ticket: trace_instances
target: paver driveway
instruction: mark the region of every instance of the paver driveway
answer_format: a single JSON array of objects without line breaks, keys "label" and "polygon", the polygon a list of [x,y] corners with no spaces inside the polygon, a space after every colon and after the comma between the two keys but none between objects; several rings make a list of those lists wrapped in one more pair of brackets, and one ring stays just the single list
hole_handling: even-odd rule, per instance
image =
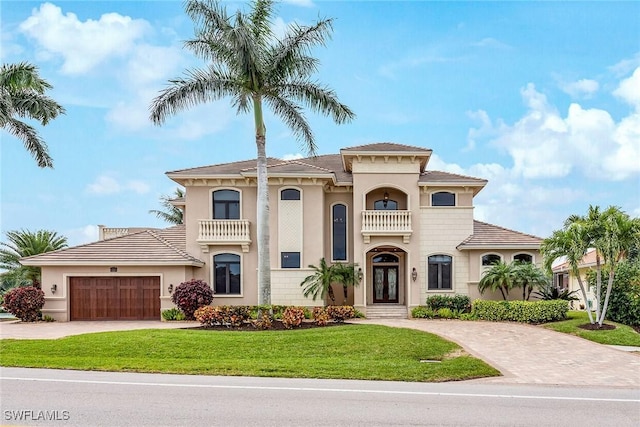
[{"label": "paver driveway", "polygon": [[577,337],[526,324],[470,321],[410,319],[406,320],[364,320],[360,322],[397,327],[412,328],[436,334],[459,344],[469,353],[485,361],[501,371],[504,377],[484,379],[479,381],[505,383],[520,383],[553,385],[608,386],[630,387],[640,389],[640,354],[621,351]]},{"label": "paver driveway", "polygon": [[[640,390],[640,353],[628,353],[576,337],[549,330],[542,327],[523,324],[448,320],[395,319],[391,320],[373,320],[363,319],[355,322],[416,329],[436,334],[459,344],[469,353],[485,361],[501,371],[504,376],[474,381],[502,383],[519,383],[553,385],[632,387]],[[128,321],[78,322],[37,323],[33,324],[0,322],[0,338],[37,339],[51,339],[86,333],[122,330],[164,328],[179,328],[198,326],[197,322]]]}]

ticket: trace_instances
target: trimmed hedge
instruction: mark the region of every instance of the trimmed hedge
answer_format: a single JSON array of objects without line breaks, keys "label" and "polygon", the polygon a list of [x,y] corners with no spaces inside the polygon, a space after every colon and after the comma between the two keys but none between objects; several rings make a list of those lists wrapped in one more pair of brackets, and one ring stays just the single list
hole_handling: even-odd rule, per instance
[{"label": "trimmed hedge", "polygon": [[468,313],[471,309],[471,302],[469,297],[465,295],[456,295],[452,296],[444,295],[431,295],[426,300],[426,306],[432,310],[437,311],[444,308],[460,313]]},{"label": "trimmed hedge", "polygon": [[529,323],[542,323],[566,319],[566,315],[569,308],[568,301],[563,300],[541,301],[499,301],[477,300],[473,302],[471,314],[473,318],[480,320],[499,321],[511,321]]}]

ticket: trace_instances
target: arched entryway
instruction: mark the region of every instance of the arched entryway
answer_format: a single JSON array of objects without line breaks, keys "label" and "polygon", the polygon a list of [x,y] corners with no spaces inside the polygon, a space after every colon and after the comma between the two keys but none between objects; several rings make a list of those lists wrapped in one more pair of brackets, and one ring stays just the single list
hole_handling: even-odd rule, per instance
[{"label": "arched entryway", "polygon": [[406,291],[405,286],[405,264],[406,254],[402,249],[395,247],[378,247],[367,253],[367,262],[369,282],[367,287],[369,291],[367,297],[367,304],[404,304]]}]

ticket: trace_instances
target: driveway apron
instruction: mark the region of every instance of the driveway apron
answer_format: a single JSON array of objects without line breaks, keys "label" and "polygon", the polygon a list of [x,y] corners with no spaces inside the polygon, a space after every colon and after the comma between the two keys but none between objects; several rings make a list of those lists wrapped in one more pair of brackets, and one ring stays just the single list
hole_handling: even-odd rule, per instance
[{"label": "driveway apron", "polygon": [[485,361],[502,372],[503,377],[484,379],[479,381],[497,383],[520,383],[550,385],[609,386],[640,388],[640,354],[621,351],[577,337],[535,326],[525,324],[469,321],[405,319],[407,320],[365,320],[361,323],[366,323],[415,329],[435,334],[457,343],[469,353]]}]

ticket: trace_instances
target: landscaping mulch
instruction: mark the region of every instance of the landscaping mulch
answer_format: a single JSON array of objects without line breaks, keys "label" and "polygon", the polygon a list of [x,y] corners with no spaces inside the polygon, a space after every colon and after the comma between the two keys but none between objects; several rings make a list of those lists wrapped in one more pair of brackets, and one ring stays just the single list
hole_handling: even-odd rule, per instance
[{"label": "landscaping mulch", "polygon": [[303,322],[300,326],[287,329],[282,322],[278,320],[274,320],[270,329],[259,329],[251,323],[245,322],[242,326],[234,327],[223,325],[205,326],[193,327],[184,329],[197,330],[226,331],[276,331],[289,330],[310,329],[331,327],[333,326],[350,325],[350,323],[342,322],[343,323],[333,322],[329,322],[324,326],[320,326],[312,322]]},{"label": "landscaping mulch", "polygon": [[588,324],[579,325],[578,327],[585,330],[597,331],[602,330],[612,330],[616,329],[616,326],[614,325],[603,323],[602,327],[596,323],[597,324],[586,323]]}]

